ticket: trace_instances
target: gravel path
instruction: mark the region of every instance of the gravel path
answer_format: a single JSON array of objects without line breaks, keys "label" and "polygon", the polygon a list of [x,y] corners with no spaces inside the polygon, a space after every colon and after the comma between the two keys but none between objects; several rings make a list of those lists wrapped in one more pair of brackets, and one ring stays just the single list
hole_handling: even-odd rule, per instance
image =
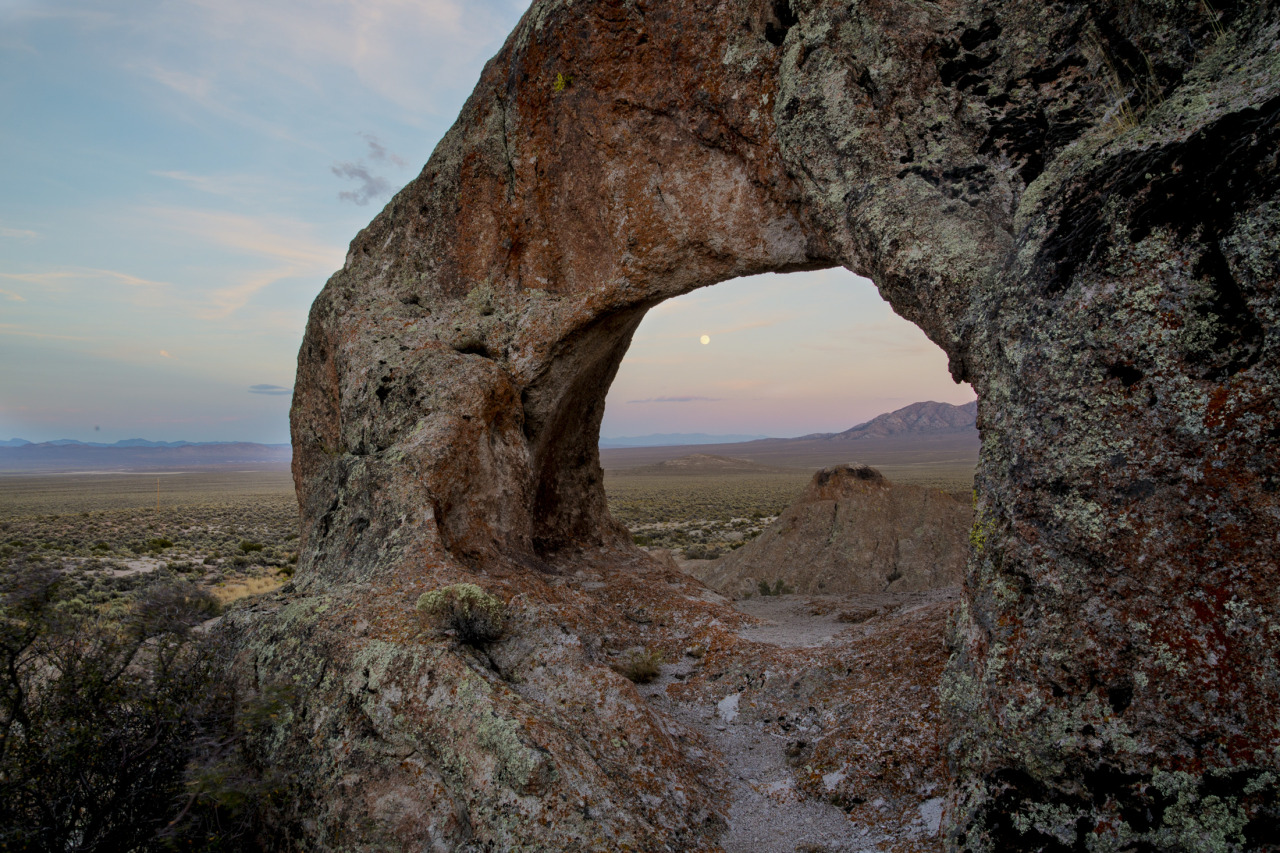
[{"label": "gravel path", "polygon": [[[736,693],[715,704],[692,704],[673,700],[666,689],[694,674],[696,663],[687,658],[662,667],[662,676],[639,690],[663,712],[702,735],[720,755],[731,798],[727,831],[720,841],[727,853],[844,853],[848,851],[882,851],[895,838],[876,826],[857,823],[834,804],[806,796],[796,789],[787,754],[788,739],[764,730],[763,725],[738,718]],[[786,648],[838,645],[840,636],[864,635],[860,618],[909,609],[954,596],[953,589],[926,593],[847,597],[827,596],[771,596],[733,602],[739,610],[762,621],[737,633],[745,639]],[[922,824],[938,825],[930,810],[940,811],[940,799],[922,807]]]},{"label": "gravel path", "polygon": [[804,595],[761,596],[732,601],[737,610],[760,620],[761,624],[740,630],[738,634],[746,639],[787,648],[824,646],[843,631],[862,631],[855,626],[874,616],[897,612],[907,613],[915,608],[940,601],[956,599],[956,587],[922,592],[892,593],[840,596]]}]

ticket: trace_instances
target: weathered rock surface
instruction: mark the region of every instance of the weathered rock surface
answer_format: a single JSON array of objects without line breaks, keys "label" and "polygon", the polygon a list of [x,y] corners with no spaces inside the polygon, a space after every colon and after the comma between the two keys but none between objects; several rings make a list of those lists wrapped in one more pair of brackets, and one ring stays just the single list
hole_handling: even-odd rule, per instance
[{"label": "weathered rock surface", "polygon": [[942,491],[889,482],[876,470],[866,466],[844,465],[819,470],[803,494],[757,537],[695,574],[715,590],[737,597],[755,593],[761,580],[772,585],[780,580],[797,593],[834,594],[921,591],[960,584],[968,554],[973,511]]},{"label": "weathered rock surface", "polygon": [[[607,514],[596,447],[607,387],[644,312],[666,298],[738,275],[841,265],[870,277],[893,306],[947,352],[952,374],[977,389],[982,439],[975,538],[942,696],[951,718],[949,844],[965,850],[1274,850],[1280,830],[1280,589],[1275,582],[1280,511],[1280,168],[1280,12],[1270,3],[845,0],[537,0],[494,61],[424,169],[353,242],[346,262],[315,302],[301,350],[292,419],[304,551],[291,598],[228,619],[241,636],[240,676],[254,689],[289,686],[292,711],[260,742],[263,759],[291,768],[300,834],[316,849],[698,849],[716,844],[716,781],[673,724],[609,671],[599,640],[642,606],[682,632],[731,617],[724,607],[645,561]],[[426,588],[470,579],[515,603],[509,644],[480,657],[423,631],[411,606]],[[563,583],[592,567],[598,588]]]}]

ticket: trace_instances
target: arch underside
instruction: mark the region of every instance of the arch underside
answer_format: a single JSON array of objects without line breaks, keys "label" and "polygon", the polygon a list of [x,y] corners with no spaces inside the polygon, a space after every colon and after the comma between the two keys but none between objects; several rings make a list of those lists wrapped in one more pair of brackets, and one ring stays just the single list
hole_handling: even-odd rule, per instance
[{"label": "arch underside", "polygon": [[[1280,523],[1276,330],[1280,194],[1275,160],[1280,72],[1267,58],[1277,30],[1273,9],[1233,7],[1210,21],[1205,12],[1068,4],[1046,19],[1039,4],[796,3],[535,2],[420,175],[353,241],[347,261],[316,301],[301,352],[292,424],[304,543],[298,590],[311,597],[342,596],[395,622],[390,601],[452,578],[484,578],[519,596],[549,596],[547,581],[587,562],[633,565],[638,556],[606,509],[596,444],[608,386],[645,311],[669,297],[740,275],[842,266],[873,279],[893,306],[947,352],[953,376],[978,390],[983,437],[975,541],[944,694],[952,721],[951,845],[967,849],[1068,849],[1090,837],[1140,840],[1170,849],[1215,832],[1232,845],[1271,824],[1280,735],[1280,636],[1264,627],[1279,616],[1274,553]],[[1186,804],[1217,795],[1239,818],[1228,828],[1193,826],[1168,802],[1173,783]],[[356,639],[337,633],[329,641],[350,664]]]}]

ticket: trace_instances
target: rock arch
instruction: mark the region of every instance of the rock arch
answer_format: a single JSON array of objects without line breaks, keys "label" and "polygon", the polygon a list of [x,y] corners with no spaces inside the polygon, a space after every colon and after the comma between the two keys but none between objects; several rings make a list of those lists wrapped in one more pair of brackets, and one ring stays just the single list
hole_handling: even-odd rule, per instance
[{"label": "rock arch", "polygon": [[[1280,736],[1280,643],[1275,554],[1280,518],[1277,389],[1280,68],[1273,61],[1278,19],[1265,4],[1134,4],[772,0],[538,0],[485,72],[457,122],[422,171],[360,234],[313,308],[300,356],[292,425],[304,550],[294,594],[274,611],[238,616],[258,678],[325,671],[299,701],[299,713],[349,733],[363,714],[383,743],[419,752],[428,729],[435,744],[411,785],[391,759],[313,756],[295,731],[277,749],[312,768],[362,769],[400,809],[321,785],[311,791],[316,837],[359,823],[370,845],[419,837],[454,846],[523,830],[533,844],[566,850],[581,821],[534,802],[591,764],[571,737],[529,734],[559,713],[521,694],[482,689],[453,656],[412,646],[412,597],[427,584],[480,575],[530,603],[525,631],[539,654],[561,657],[563,678],[587,690],[590,655],[558,646],[548,625],[579,612],[546,581],[587,562],[639,565],[605,508],[595,445],[607,387],[644,312],[665,298],[739,275],[842,265],[874,280],[894,307],[948,352],[952,374],[978,389],[983,437],[975,544],[944,695],[953,716],[951,844],[958,849],[1082,849],[1086,838],[1191,850],[1208,838],[1239,844],[1272,838]],[[448,738],[470,744],[487,725],[475,753],[522,815],[546,807],[553,827],[503,827],[502,811],[461,794]],[[615,844],[630,831],[644,849],[712,843],[686,834],[694,807],[646,816],[639,806],[610,823]],[[424,670],[473,696],[471,729],[443,720]],[[417,689],[420,702],[408,717],[386,704]],[[1208,796],[1223,806],[1212,826],[1195,815]],[[601,789],[631,790],[622,770]]]}]

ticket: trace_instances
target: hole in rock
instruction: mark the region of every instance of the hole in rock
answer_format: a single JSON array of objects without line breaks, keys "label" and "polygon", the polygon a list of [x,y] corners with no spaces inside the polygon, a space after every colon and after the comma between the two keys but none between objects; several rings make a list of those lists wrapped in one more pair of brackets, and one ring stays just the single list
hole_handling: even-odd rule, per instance
[{"label": "hole in rock", "polygon": [[[627,635],[646,646],[617,652],[623,664],[660,647],[666,658],[637,688],[660,710],[700,733],[718,752],[730,799],[728,828],[720,843],[727,850],[841,849],[851,838],[926,837],[938,830],[944,784],[937,686],[945,660],[944,627],[956,598],[955,582],[968,549],[972,479],[978,445],[976,430],[939,430],[938,414],[973,402],[972,389],[952,382],[945,354],[914,325],[896,315],[869,281],[839,269],[738,279],[676,297],[651,308],[638,326],[610,387],[601,424],[600,457],[611,516],[627,526],[636,544],[732,599],[732,607],[756,620],[736,624],[717,611],[741,646],[712,631],[654,616]],[[913,521],[866,566],[872,592],[850,591],[832,554],[866,546],[883,532],[847,535],[857,513],[833,498],[799,515],[787,508],[810,488],[837,495],[888,490],[895,483],[932,486],[962,497],[939,496],[957,511],[944,535],[932,526],[930,503],[912,504]],[[934,536],[953,538],[953,577],[935,587],[921,588],[920,566],[883,558],[886,552],[916,553],[935,546]],[[862,438],[840,435],[887,414],[929,403],[942,404],[913,436],[908,415],[886,419]],[[762,558],[745,568],[734,560],[752,559],[777,537],[791,537],[787,559]],[[832,465],[865,462],[881,472],[859,467],[814,477]],[[660,589],[646,605],[661,613]]]},{"label": "hole in rock", "polygon": [[799,22],[798,17],[792,8],[789,0],[771,0],[765,24],[765,38],[776,47],[782,45],[789,30]]},{"label": "hole in rock", "polygon": [[641,547],[671,549],[679,558],[711,559],[743,545],[804,490],[817,469],[855,461],[875,466],[891,480],[936,487],[969,500],[977,449],[976,434],[959,430],[948,435],[932,415],[913,437],[909,424],[891,423],[858,440],[836,436],[883,415],[926,401],[960,406],[975,399],[971,387],[951,380],[945,354],[913,324],[895,314],[868,279],[838,269],[737,279],[674,298],[651,309],[639,326],[608,394],[600,435],[601,460],[612,516],[627,526]]}]

